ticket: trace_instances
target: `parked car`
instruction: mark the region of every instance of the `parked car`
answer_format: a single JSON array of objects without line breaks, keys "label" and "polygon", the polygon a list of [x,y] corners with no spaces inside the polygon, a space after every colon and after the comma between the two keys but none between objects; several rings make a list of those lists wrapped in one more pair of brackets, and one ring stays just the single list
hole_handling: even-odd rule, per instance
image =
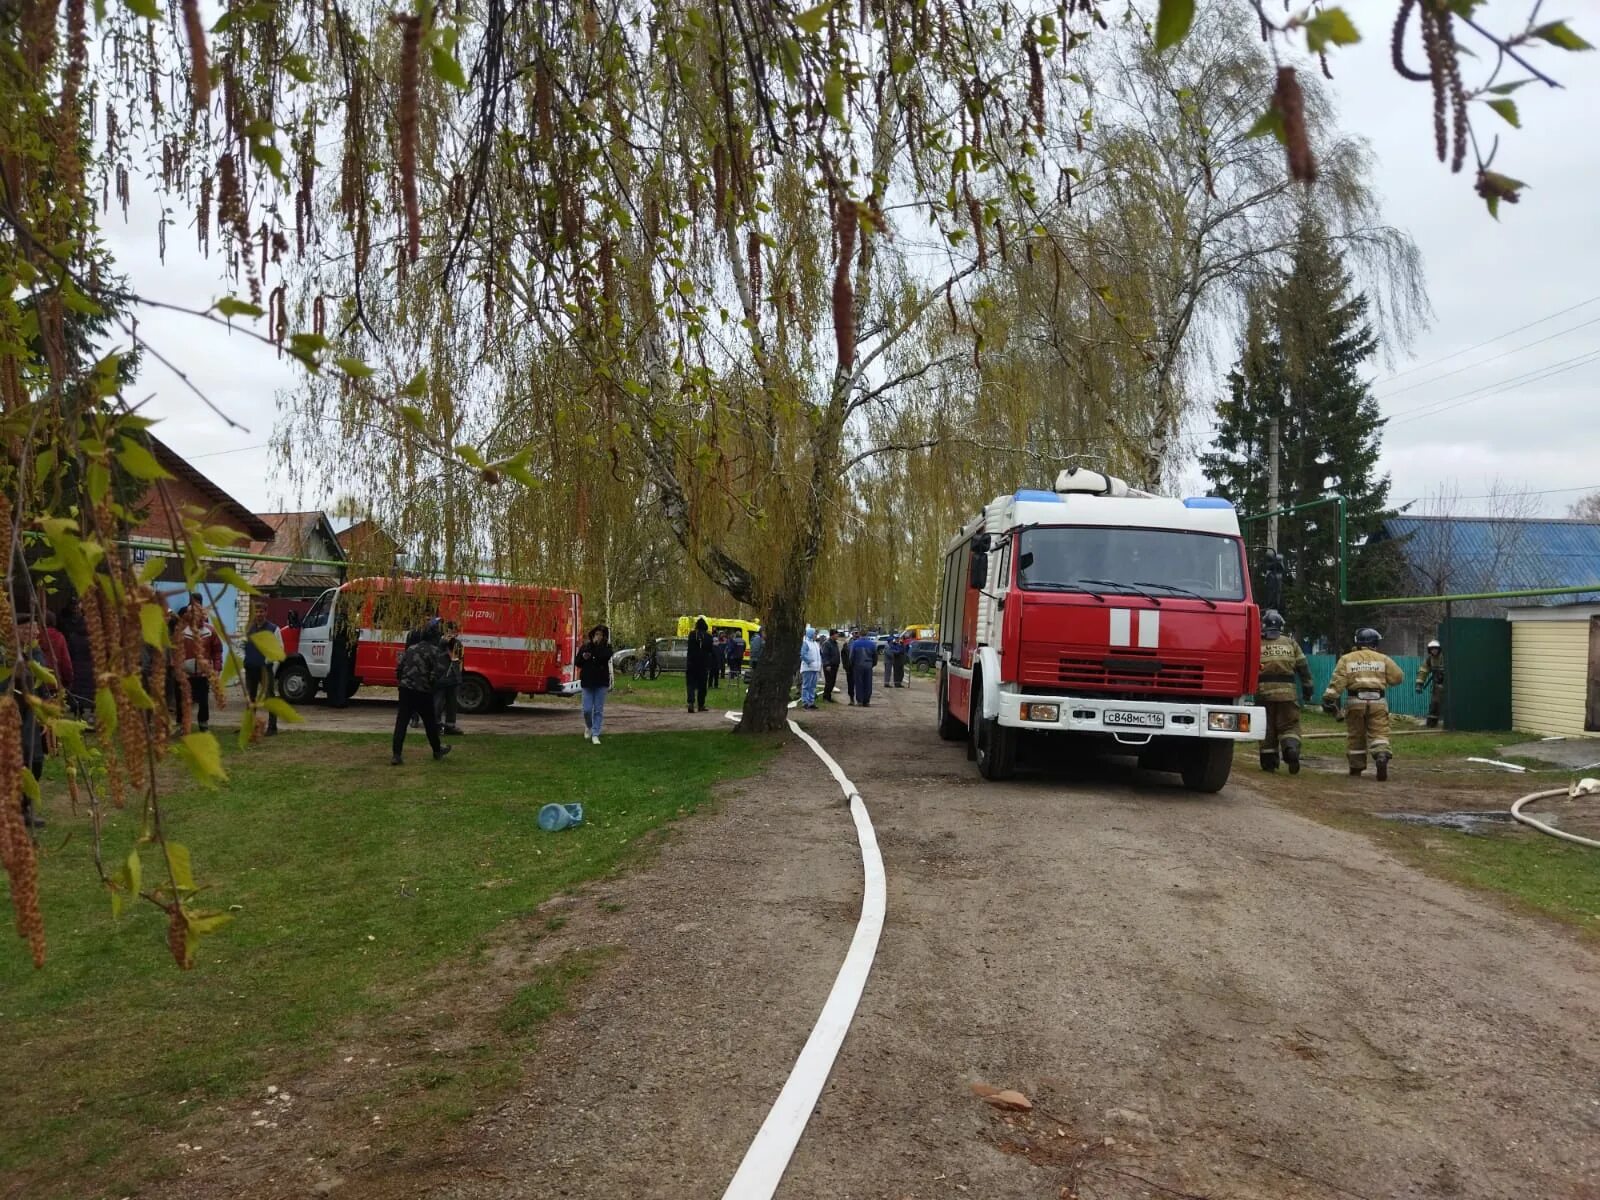
[{"label": "parked car", "polygon": [[920,666],[932,669],[937,667],[939,660],[939,642],[935,640],[916,640],[910,643],[909,666],[914,667]]},{"label": "parked car", "polygon": [[686,672],[687,646],[688,640],[685,636],[676,638],[658,638],[655,643],[657,661],[661,672]]}]

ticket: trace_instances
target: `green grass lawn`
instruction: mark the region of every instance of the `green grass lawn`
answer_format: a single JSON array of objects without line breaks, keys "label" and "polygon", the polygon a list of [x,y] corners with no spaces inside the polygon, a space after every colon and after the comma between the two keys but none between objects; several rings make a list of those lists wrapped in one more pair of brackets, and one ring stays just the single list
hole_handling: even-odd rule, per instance
[{"label": "green grass lawn", "polygon": [[[706,802],[715,782],[756,771],[774,744],[703,733],[654,733],[612,738],[599,750],[573,737],[481,737],[459,743],[452,758],[436,764],[415,744],[405,769],[389,768],[386,736],[291,733],[242,752],[223,742],[231,784],[214,793],[183,785],[167,801],[168,836],[189,846],[206,908],[233,910],[234,922],[203,941],[194,971],[178,972],[166,951],[165,914],[140,901],[115,920],[93,873],[86,833],[47,776],[48,850],[40,866],[50,960],[36,973],[14,936],[0,941],[0,1008],[7,1034],[0,1048],[9,1115],[0,1126],[0,1182],[30,1196],[121,1194],[149,1178],[150,1164],[137,1159],[141,1134],[171,1125],[202,1101],[231,1097],[315,1061],[352,1022],[385,1015],[420,978],[481,951],[496,927],[526,915],[545,899],[614,870],[653,840],[646,835]],[[560,1005],[566,988],[593,964],[587,957],[563,961],[529,979],[501,1022],[507,1033],[524,1034]],[[548,835],[536,828],[537,807],[548,801],[583,802],[587,821],[579,829]],[[114,813],[105,838],[115,862],[133,843],[134,815]],[[472,1085],[495,1078],[508,1087],[517,1074],[486,1063]],[[145,848],[147,878],[155,854]]]},{"label": "green grass lawn", "polygon": [[[664,708],[684,708],[686,704],[685,675],[681,672],[663,674],[654,680],[617,677],[616,686],[608,693],[608,702],[622,703]],[[707,710],[727,711],[740,709],[743,703],[746,689],[741,682],[724,679],[720,687],[707,689]]]},{"label": "green grass lawn", "polygon": [[[1425,729],[1422,725],[1403,718],[1393,718],[1392,723],[1392,742],[1396,759],[1410,758],[1436,760],[1458,759],[1466,767],[1465,759],[1470,756],[1500,758],[1500,748],[1536,739],[1536,735],[1518,731],[1448,732]],[[1337,736],[1311,738],[1307,744],[1308,753],[1321,755],[1343,753],[1345,725],[1317,709],[1307,709],[1302,712],[1302,726],[1306,734],[1329,734]],[[1254,747],[1246,745],[1253,758],[1255,753]]]}]

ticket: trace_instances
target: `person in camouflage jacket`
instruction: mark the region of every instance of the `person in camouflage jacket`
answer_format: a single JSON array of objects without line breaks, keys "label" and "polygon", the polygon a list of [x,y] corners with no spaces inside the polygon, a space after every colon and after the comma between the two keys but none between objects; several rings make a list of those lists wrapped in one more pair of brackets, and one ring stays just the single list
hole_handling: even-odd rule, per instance
[{"label": "person in camouflage jacket", "polygon": [[1284,619],[1277,611],[1268,609],[1263,616],[1259,677],[1255,700],[1266,709],[1267,727],[1259,753],[1261,769],[1276,772],[1281,755],[1291,774],[1298,774],[1300,767],[1301,726],[1300,704],[1311,700],[1312,678],[1307,658],[1298,643],[1284,633]]},{"label": "person in camouflage jacket", "polygon": [[1356,648],[1339,659],[1323,697],[1323,709],[1331,715],[1338,715],[1338,699],[1341,693],[1348,693],[1345,715],[1347,730],[1347,753],[1350,775],[1357,776],[1364,772],[1369,751],[1376,766],[1376,778],[1386,782],[1392,753],[1390,746],[1390,716],[1387,700],[1387,689],[1404,682],[1404,673],[1397,663],[1379,650],[1382,635],[1373,628],[1363,628],[1356,633]]},{"label": "person in camouflage jacket", "polygon": [[417,637],[403,652],[397,665],[399,700],[393,736],[391,766],[403,765],[402,752],[409,722],[412,716],[420,717],[435,760],[441,759],[453,749],[441,744],[434,692],[443,682],[451,666],[450,657],[441,642],[441,628],[437,617],[429,620]]}]

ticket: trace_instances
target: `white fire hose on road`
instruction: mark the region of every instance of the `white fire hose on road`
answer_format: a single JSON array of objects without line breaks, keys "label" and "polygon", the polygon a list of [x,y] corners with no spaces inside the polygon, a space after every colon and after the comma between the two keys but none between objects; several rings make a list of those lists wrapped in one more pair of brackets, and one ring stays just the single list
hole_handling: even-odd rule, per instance
[{"label": "white fire hose on road", "polygon": [[1574,798],[1581,796],[1590,796],[1600,799],[1600,780],[1584,779],[1569,788],[1557,788],[1536,792],[1522,797],[1512,804],[1510,812],[1514,819],[1541,832],[1569,842],[1600,849],[1600,840],[1583,837],[1557,828],[1526,814],[1522,811],[1525,806],[1538,801],[1561,797]]}]

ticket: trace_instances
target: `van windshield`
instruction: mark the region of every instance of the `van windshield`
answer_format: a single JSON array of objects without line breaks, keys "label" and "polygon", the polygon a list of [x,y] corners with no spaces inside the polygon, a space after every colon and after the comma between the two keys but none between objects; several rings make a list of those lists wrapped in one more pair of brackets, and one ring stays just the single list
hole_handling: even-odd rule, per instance
[{"label": "van windshield", "polygon": [[302,627],[309,629],[323,626],[329,622],[332,606],[332,598],[337,594],[331,590],[325,592],[320,596],[301,622]]},{"label": "van windshield", "polygon": [[1072,590],[1125,591],[1136,595],[1141,587],[1157,589],[1164,598],[1181,599],[1184,592],[1209,600],[1244,600],[1244,580],[1240,542],[1227,536],[1184,531],[1091,526],[1028,529],[1019,534],[1017,587],[1033,591]]}]

